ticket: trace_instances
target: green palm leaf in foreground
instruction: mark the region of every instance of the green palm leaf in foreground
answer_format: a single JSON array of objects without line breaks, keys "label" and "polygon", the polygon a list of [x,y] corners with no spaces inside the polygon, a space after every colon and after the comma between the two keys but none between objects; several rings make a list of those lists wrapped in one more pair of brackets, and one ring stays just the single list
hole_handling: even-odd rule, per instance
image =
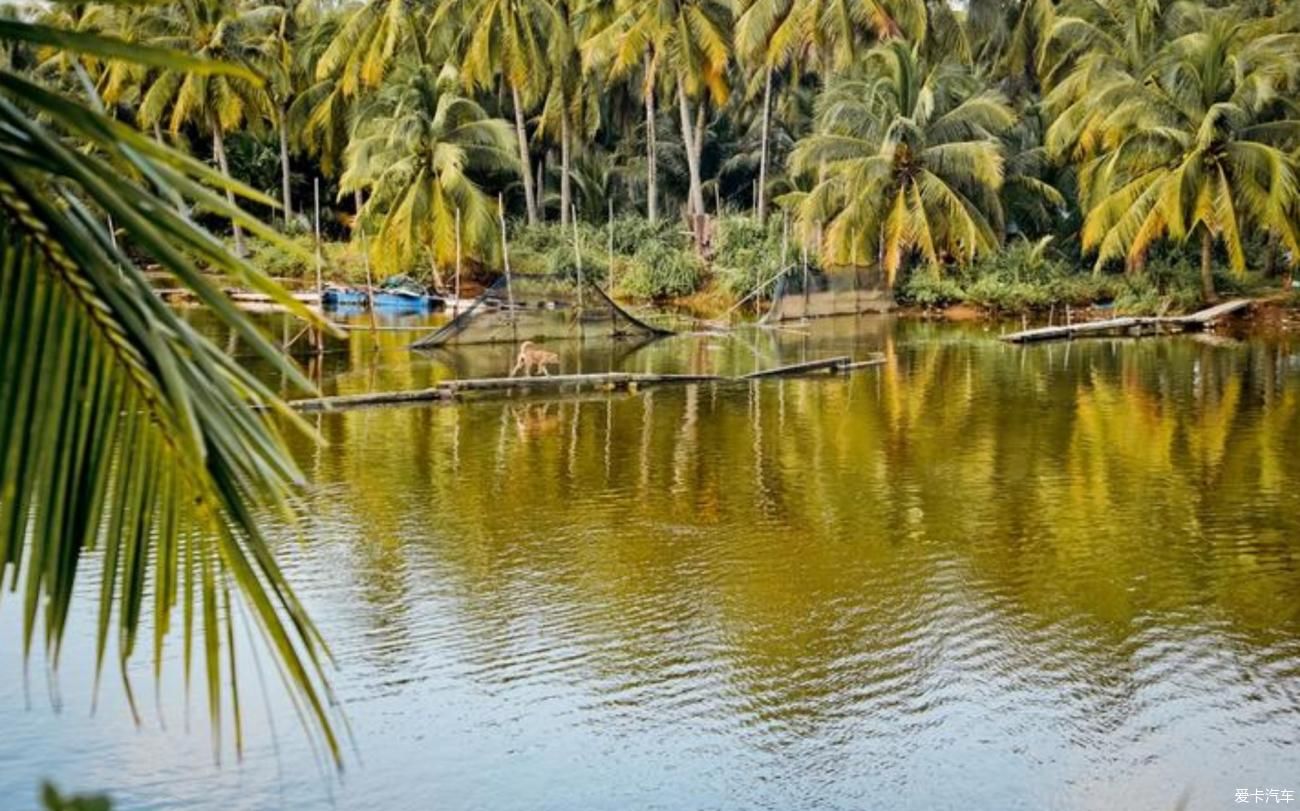
[{"label": "green palm leaf in foreground", "polygon": [[[275,413],[297,430],[307,430],[276,395],[157,300],[140,268],[121,251],[102,223],[110,217],[130,245],[184,284],[254,351],[303,388],[311,388],[294,366],[195,267],[199,262],[269,296],[304,318],[315,317],[264,275],[231,256],[218,241],[176,211],[182,199],[279,243],[277,236],[210,187],[270,203],[266,198],[80,104],[0,69],[0,569],[22,606],[24,655],[29,655],[40,632],[49,664],[56,668],[77,579],[89,565],[99,568],[97,662],[101,670],[114,631],[124,680],[146,614],[151,614],[154,673],[159,676],[164,642],[175,624],[180,626],[187,682],[195,644],[200,646],[217,753],[225,706],[233,717],[236,751],[242,746],[232,626],[237,599],[261,628],[301,713],[338,762],[320,638],[277,566],[257,521],[265,515],[292,515],[292,487],[302,479],[270,420]],[[92,53],[105,51],[82,35],[61,45]],[[32,41],[22,23],[8,22],[6,38]],[[158,67],[166,58],[155,48],[144,61]],[[231,679],[230,696],[222,696],[223,667]],[[129,46],[112,46],[111,57],[130,56]],[[177,57],[171,68],[189,69],[191,58]]]}]

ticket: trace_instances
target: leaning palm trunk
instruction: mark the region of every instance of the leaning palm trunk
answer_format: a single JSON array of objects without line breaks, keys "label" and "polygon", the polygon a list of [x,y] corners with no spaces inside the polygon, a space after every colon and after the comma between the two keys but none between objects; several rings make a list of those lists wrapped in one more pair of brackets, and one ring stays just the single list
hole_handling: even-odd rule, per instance
[{"label": "leaning palm trunk", "polygon": [[769,139],[771,108],[771,95],[773,76],[773,71],[769,65],[766,72],[761,131],[760,162],[757,201],[757,214],[760,224],[765,223],[766,209],[766,189],[769,149]]},{"label": "leaning palm trunk", "polygon": [[287,121],[285,109],[282,104],[278,110],[278,120],[282,190],[282,201],[284,221],[287,229],[293,217],[291,193]]},{"label": "leaning palm trunk", "polygon": [[518,142],[521,173],[524,186],[527,221],[530,226],[537,223],[537,212],[531,171],[531,167],[521,97],[517,87],[512,82],[511,89],[514,110],[515,126]]},{"label": "leaning palm trunk", "polygon": [[651,223],[657,222],[657,151],[655,121],[655,98],[653,64],[648,51],[646,57],[646,74],[644,94],[644,101],[646,121],[647,165],[647,217]]},{"label": "leaning palm trunk", "polygon": [[567,225],[569,220],[571,192],[570,185],[570,133],[566,109],[561,115],[561,166],[560,189],[561,225]]},{"label": "leaning palm trunk", "polygon": [[[211,122],[213,134],[213,149],[220,171],[225,178],[232,179],[224,146],[224,140],[221,125],[214,115]],[[235,255],[242,258],[246,255],[242,230],[238,222],[232,221],[233,232],[235,243]],[[232,207],[235,205],[234,196],[231,189],[227,187],[225,191],[227,200]]]}]

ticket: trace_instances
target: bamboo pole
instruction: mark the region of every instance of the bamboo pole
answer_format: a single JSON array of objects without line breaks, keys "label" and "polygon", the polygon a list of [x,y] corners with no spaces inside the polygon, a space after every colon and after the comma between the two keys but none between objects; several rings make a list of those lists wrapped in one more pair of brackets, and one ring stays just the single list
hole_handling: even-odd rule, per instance
[{"label": "bamboo pole", "polygon": [[458,205],[455,212],[455,224],[456,232],[455,236],[456,256],[454,290],[453,317],[458,315],[461,298],[461,269],[462,265],[461,252],[461,212]]},{"label": "bamboo pole", "polygon": [[804,304],[803,318],[807,320],[810,303],[809,269],[808,260],[808,248],[806,242],[802,246],[802,265]]},{"label": "bamboo pole", "polygon": [[580,337],[585,337],[583,322],[584,302],[584,278],[579,240],[576,205],[571,207],[571,215],[574,253],[578,279],[578,310],[577,314],[579,333]]},{"label": "bamboo pole", "polygon": [[[320,223],[319,177],[315,177],[314,182],[314,231],[316,284],[318,300],[318,306],[323,311],[323,284],[322,255]],[[323,334],[318,331],[312,330],[313,342],[318,354],[323,353]]]},{"label": "bamboo pole", "polygon": [[582,260],[580,249],[577,221],[576,206],[573,206],[571,211],[573,243],[576,267],[578,276],[578,301],[579,311],[584,305],[583,295],[584,283]]},{"label": "bamboo pole", "polygon": [[509,317],[512,328],[512,336],[516,342],[518,341],[517,328],[517,319],[515,311],[515,304],[513,295],[511,273],[509,258],[506,225],[504,214],[503,196],[499,192],[498,199],[499,215],[501,230],[504,272],[506,279],[508,309],[509,307]]},{"label": "bamboo pole", "polygon": [[357,225],[361,238],[363,253],[363,263],[366,275],[368,308],[369,312],[369,322],[372,333],[377,331],[373,282],[368,249],[368,240],[364,229],[358,220]]}]

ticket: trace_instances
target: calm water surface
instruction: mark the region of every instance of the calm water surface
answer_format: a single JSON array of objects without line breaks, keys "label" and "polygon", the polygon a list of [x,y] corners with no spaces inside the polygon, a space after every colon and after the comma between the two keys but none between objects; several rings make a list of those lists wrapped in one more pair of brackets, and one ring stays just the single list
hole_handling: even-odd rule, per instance
[{"label": "calm water surface", "polygon": [[[107,675],[93,719],[89,622],[73,627],[57,683],[38,655],[23,674],[12,594],[0,620],[0,809],[31,809],[37,780],[51,776],[70,789],[111,791],[123,809],[846,809],[1152,809],[1233,807],[1236,788],[1300,790],[1300,344],[1274,339],[1212,344],[1184,338],[1010,348],[983,327],[936,326],[865,317],[727,337],[681,336],[648,345],[563,346],[564,369],[731,373],[834,354],[884,352],[886,365],[841,378],[665,388],[639,393],[357,411],[318,418],[329,449],[296,448],[313,483],[302,541],[286,530],[278,554],[329,641],[355,745],[342,779],[324,776],[266,659],[240,641],[248,751],[215,766],[201,695],[186,700],[175,649],[156,692],[146,661],[133,671],[144,721],[132,725],[114,673]],[[509,348],[410,355],[395,332],[357,336],[311,369],[327,393],[410,387],[508,369]]]}]

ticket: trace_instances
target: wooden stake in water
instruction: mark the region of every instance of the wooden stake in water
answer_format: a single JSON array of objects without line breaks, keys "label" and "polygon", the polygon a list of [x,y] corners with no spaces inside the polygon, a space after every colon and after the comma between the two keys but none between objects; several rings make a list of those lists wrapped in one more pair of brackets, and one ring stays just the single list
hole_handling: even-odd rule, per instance
[{"label": "wooden stake in water", "polygon": [[456,257],[454,289],[453,318],[458,314],[461,297],[461,212],[458,206],[455,211],[455,235]]},{"label": "wooden stake in water", "polygon": [[583,298],[584,288],[584,282],[582,260],[580,249],[576,209],[576,205],[571,207],[572,230],[573,236],[573,243],[578,281],[578,304],[580,311],[584,304]]},{"label": "wooden stake in water", "polygon": [[608,276],[607,285],[609,294],[612,300],[615,288],[614,265],[614,235],[613,212],[613,203],[612,198],[608,201],[608,233],[607,237],[608,267]]},{"label": "wooden stake in water", "polygon": [[361,236],[363,255],[363,263],[366,275],[367,291],[367,298],[371,333],[377,332],[373,282],[368,250],[368,240],[365,232],[358,222],[358,229]]},{"label": "wooden stake in water", "polygon": [[[315,177],[314,182],[314,230],[315,252],[316,286],[318,307],[323,308],[323,285],[322,254],[320,224],[319,177]],[[314,338],[313,342],[318,355],[323,353],[323,334],[313,330],[312,334]]]},{"label": "wooden stake in water", "polygon": [[320,228],[319,183],[319,178],[314,178],[314,229],[316,284],[318,297],[323,291]]},{"label": "wooden stake in water", "polygon": [[782,230],[781,253],[781,268],[787,267],[788,261],[789,222],[788,211],[782,211]]},{"label": "wooden stake in water", "polygon": [[805,241],[802,247],[802,266],[804,302],[803,315],[804,320],[808,317],[808,312],[810,304],[810,288],[809,275],[808,252],[808,247]]},{"label": "wooden stake in water", "polygon": [[571,207],[571,216],[573,236],[573,243],[577,273],[578,295],[578,324],[580,337],[583,333],[584,289],[585,285],[579,241],[576,205]]},{"label": "wooden stake in water", "polygon": [[508,308],[513,337],[517,341],[517,324],[513,294],[508,248],[506,225],[504,214],[503,196],[499,192],[498,199],[499,215],[501,230],[504,274],[506,279]]}]

